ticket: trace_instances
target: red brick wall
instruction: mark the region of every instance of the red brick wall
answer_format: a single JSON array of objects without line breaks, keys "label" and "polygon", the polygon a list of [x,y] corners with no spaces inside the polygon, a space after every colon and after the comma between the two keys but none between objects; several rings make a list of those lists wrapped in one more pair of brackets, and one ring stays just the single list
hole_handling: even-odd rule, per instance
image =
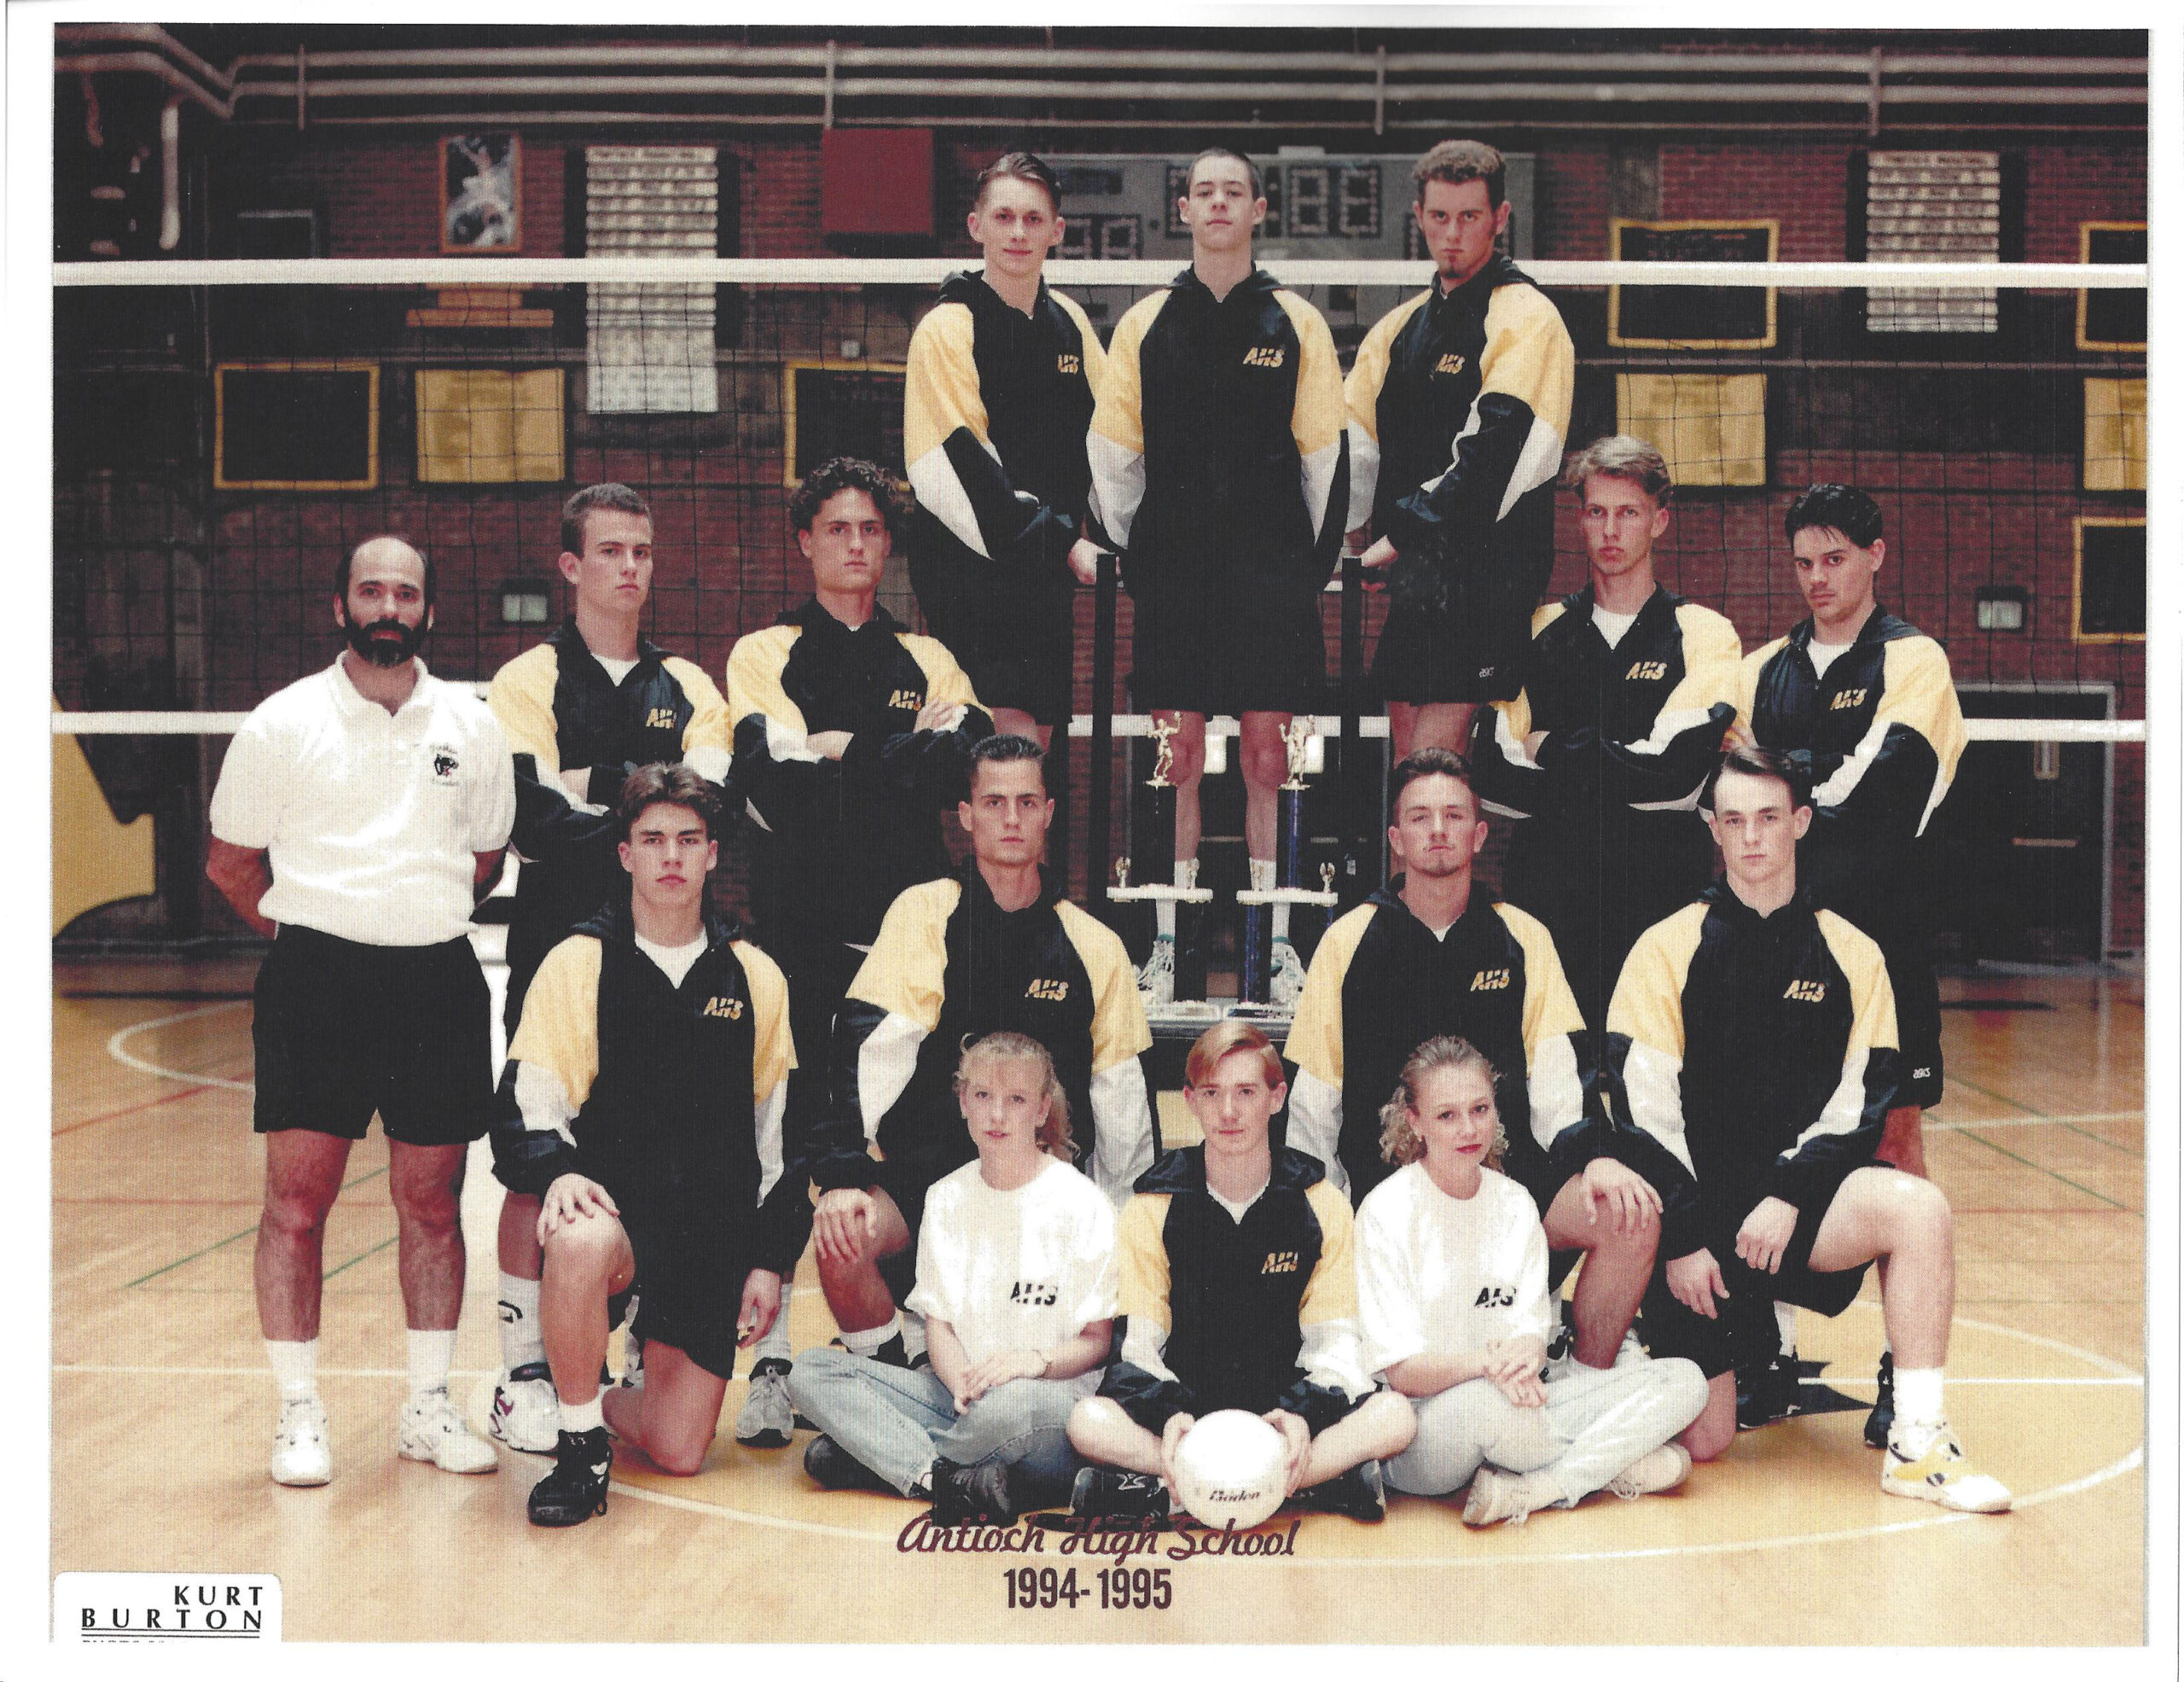
[{"label": "red brick wall", "polygon": [[[388,434],[383,489],[363,497],[219,498],[210,612],[217,707],[243,707],[331,655],[327,582],[341,550],[373,530],[405,529],[427,546],[439,567],[435,661],[451,674],[484,676],[537,636],[498,625],[495,586],[515,572],[551,576],[559,502],[572,484],[617,477],[648,491],[658,513],[653,633],[718,673],[734,637],[768,623],[806,587],[783,518],[776,377],[762,358],[723,383],[727,416],[700,449],[671,422],[615,434],[653,439],[647,448],[572,448],[568,484],[520,487],[418,487],[411,442]],[[1729,613],[1750,648],[1783,632],[1802,613],[1779,537],[1781,513],[1794,489],[1818,477],[1853,477],[1881,500],[1892,546],[1884,599],[1946,642],[1961,679],[2114,682],[2126,717],[2144,710],[2142,646],[2079,644],[2070,641],[2074,514],[2117,509],[2082,497],[2071,457],[1896,457],[1875,451],[1847,461],[1779,453],[1768,490],[1687,495],[1660,551],[1665,581]],[[1659,154],[1660,212],[1664,218],[1774,216],[1781,221],[1783,259],[1842,259],[1850,141],[1759,140],[1664,144]],[[439,201],[435,137],[361,136],[317,131],[259,171],[327,204],[336,256],[436,254]],[[2027,259],[2074,260],[2078,221],[2143,215],[2143,151],[2083,143],[2027,148]],[[741,253],[758,257],[822,257],[819,149],[813,137],[735,135],[722,141],[723,163],[740,174]],[[1604,143],[1540,146],[1536,249],[1542,258],[1597,258],[1606,252],[1612,160]],[[2135,948],[2143,913],[2143,754],[2117,754],[2114,924],[2117,946]],[[524,163],[525,254],[561,252],[566,136],[526,144]],[[944,136],[936,157],[943,250],[967,252],[959,222],[972,178],[1000,148]],[[2032,634],[2007,638],[1973,626],[1972,582],[2023,583],[2035,603]],[[1585,568],[1571,509],[1560,512],[1554,591],[1580,586]],[[1079,705],[1089,704],[1089,652],[1078,672]],[[868,341],[901,331],[875,314]],[[815,320],[796,329],[822,343],[830,337]]]}]

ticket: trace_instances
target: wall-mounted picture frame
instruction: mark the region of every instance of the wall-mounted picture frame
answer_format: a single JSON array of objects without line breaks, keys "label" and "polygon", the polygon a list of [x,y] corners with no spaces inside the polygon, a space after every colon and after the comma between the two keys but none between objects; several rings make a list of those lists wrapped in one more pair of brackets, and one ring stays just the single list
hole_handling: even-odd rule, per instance
[{"label": "wall-mounted picture frame", "polygon": [[514,254],[523,248],[520,214],[521,159],[520,137],[510,131],[445,135],[440,139],[440,249],[448,253],[486,252],[497,254]]}]

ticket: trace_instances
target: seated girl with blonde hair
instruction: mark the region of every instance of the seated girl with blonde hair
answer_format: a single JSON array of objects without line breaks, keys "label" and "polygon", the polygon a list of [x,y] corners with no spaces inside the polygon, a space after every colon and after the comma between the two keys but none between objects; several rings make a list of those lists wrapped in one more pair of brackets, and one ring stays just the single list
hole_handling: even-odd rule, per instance
[{"label": "seated girl with blonde hair", "polygon": [[1357,1294],[1368,1367],[1414,1404],[1417,1433],[1407,1450],[1386,1463],[1386,1481],[1402,1493],[1438,1497],[1472,1486],[1462,1518],[1467,1525],[1519,1522],[1542,1506],[1570,1506],[1601,1487],[1627,1498],[1674,1487],[1688,1474],[1689,1456],[1672,1441],[1706,1402],[1706,1380],[1689,1360],[1649,1360],[1631,1344],[1610,1370],[1546,1359],[1554,1309],[1547,1283],[1548,1245],[1537,1208],[1523,1188],[1491,1167],[1502,1143],[1492,1065],[1467,1041],[1443,1036],[1422,1044],[1404,1064],[1399,1086],[1382,1111],[1382,1155],[1400,1169],[1368,1194],[1356,1213]]},{"label": "seated girl with blonde hair", "polygon": [[805,1454],[806,1470],[820,1484],[931,1499],[936,1523],[1008,1523],[1022,1513],[1066,1500],[1077,1464],[1065,1429],[1072,1406],[1097,1389],[1116,1312],[1115,1216],[1112,1202],[1069,1162],[1067,1102],[1048,1051],[1025,1034],[991,1033],[966,1049],[954,1084],[978,1156],[932,1186],[919,1241],[915,1288],[905,1306],[926,1315],[930,1365],[903,1370],[830,1346],[799,1355],[788,1380],[794,1405],[822,1430]]}]

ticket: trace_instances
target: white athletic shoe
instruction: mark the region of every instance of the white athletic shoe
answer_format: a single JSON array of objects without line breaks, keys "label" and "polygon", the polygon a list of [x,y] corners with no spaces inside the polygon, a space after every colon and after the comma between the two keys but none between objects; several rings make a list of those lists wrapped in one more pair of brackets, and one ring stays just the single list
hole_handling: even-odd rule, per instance
[{"label": "white athletic shoe", "polygon": [[1137,985],[1142,1004],[1148,1012],[1172,1004],[1175,996],[1176,945],[1173,936],[1157,935],[1150,956],[1137,975]]},{"label": "white athletic shoe", "polygon": [[794,1427],[794,1416],[787,1386],[789,1364],[773,1357],[758,1361],[749,1380],[746,1399],[737,1416],[734,1435],[738,1443],[748,1448],[781,1448],[789,1445]]},{"label": "white athletic shoe", "polygon": [[1999,1513],[2009,1511],[2013,1499],[2008,1489],[1992,1476],[1972,1471],[1952,1434],[1946,1428],[1936,1432],[1916,1458],[1907,1455],[1892,1435],[1885,1458],[1880,1483],[1885,1492],[1932,1502],[1951,1510],[1974,1513]]},{"label": "white athletic shoe", "polygon": [[515,1450],[536,1453],[553,1453],[557,1447],[559,1430],[559,1403],[546,1362],[532,1362],[503,1373],[495,1386],[488,1414],[488,1430],[491,1437]]},{"label": "white athletic shoe", "polygon": [[1533,1488],[1528,1475],[1512,1473],[1489,1466],[1481,1466],[1474,1475],[1461,1520],[1467,1527],[1482,1528],[1504,1522],[1522,1526],[1536,1505],[1548,1504],[1552,1497],[1542,1497]]},{"label": "white athletic shoe", "polygon": [[491,1443],[471,1432],[444,1388],[436,1388],[405,1404],[398,1417],[397,1449],[403,1458],[429,1462],[446,1471],[470,1474],[496,1471],[499,1463]]},{"label": "white athletic shoe", "polygon": [[1671,1440],[1642,1456],[1604,1486],[1608,1493],[1627,1500],[1676,1488],[1687,1478],[1692,1463],[1688,1452],[1681,1444]]},{"label": "white athletic shoe", "polygon": [[1269,1002],[1277,1009],[1293,1012],[1302,994],[1307,971],[1293,944],[1285,937],[1277,937],[1273,943]]},{"label": "white athletic shoe", "polygon": [[269,1470],[273,1481],[289,1487],[312,1487],[328,1484],[332,1475],[329,1426],[326,1410],[318,1398],[285,1401],[277,1421]]}]

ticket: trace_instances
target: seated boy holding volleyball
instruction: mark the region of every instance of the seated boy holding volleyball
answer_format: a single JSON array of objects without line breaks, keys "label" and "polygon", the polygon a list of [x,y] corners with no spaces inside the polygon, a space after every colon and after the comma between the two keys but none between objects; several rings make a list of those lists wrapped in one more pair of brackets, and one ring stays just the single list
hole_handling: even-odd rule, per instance
[{"label": "seated boy holding volleyball", "polygon": [[1285,1492],[1301,1505],[1375,1522],[1386,1510],[1379,1462],[1409,1446],[1414,1426],[1410,1403],[1391,1392],[1374,1393],[1359,1362],[1350,1210],[1311,1156],[1269,1144],[1269,1126],[1287,1096],[1279,1058],[1267,1036],[1252,1026],[1229,1021],[1208,1030],[1194,1045],[1186,1064],[1186,1097],[1205,1136],[1204,1144],[1169,1153],[1141,1179],[1119,1220],[1120,1304],[1128,1323],[1120,1359],[1109,1367],[1097,1394],[1078,1402],[1068,1420],[1069,1440],[1092,1465],[1078,1474],[1071,1510],[1082,1517],[1165,1517],[1179,1504],[1176,1454],[1199,1417],[1230,1408],[1261,1416],[1281,1433],[1287,1451]]}]

